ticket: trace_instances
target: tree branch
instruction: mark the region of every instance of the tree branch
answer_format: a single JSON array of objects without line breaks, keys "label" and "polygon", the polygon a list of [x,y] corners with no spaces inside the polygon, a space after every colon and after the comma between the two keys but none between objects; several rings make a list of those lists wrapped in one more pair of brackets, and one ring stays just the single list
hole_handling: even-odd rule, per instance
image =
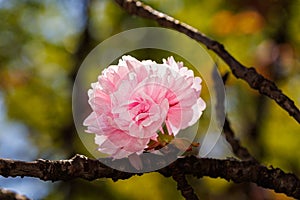
[{"label": "tree branch", "polygon": [[181,169],[177,168],[176,165],[171,165],[172,169],[172,177],[177,183],[177,189],[181,191],[182,196],[185,197],[186,200],[199,200],[196,194],[195,194],[193,189],[189,184],[184,173],[184,172],[181,171]]},{"label": "tree branch", "polygon": [[[225,136],[227,142],[231,145],[233,152],[236,156],[242,160],[243,160],[251,161],[259,163],[258,162],[249,152],[247,148],[243,147],[240,143],[240,142],[235,136],[235,134],[230,125],[228,118],[225,113],[224,97],[223,93],[220,88],[222,88],[217,84],[215,85],[216,95],[218,100],[216,106],[216,112],[217,110],[219,120],[224,118],[225,116],[225,119],[223,127],[223,132],[222,132]],[[229,71],[222,76],[223,84],[225,85],[227,80],[229,76]],[[216,73],[218,72],[214,72],[214,74]]]},{"label": "tree branch", "polygon": [[225,119],[223,130],[223,132],[228,143],[230,144],[235,155],[241,159],[244,160],[256,162],[258,163],[258,161],[249,153],[248,149],[242,146],[241,145],[239,140],[235,138],[235,136],[234,132],[231,127],[227,117]]},{"label": "tree branch", "polygon": [[178,164],[180,168],[184,170],[186,174],[191,174],[199,178],[203,176],[208,176],[214,178],[220,177],[225,179],[229,182],[231,180],[236,183],[243,183],[250,182],[255,183],[259,186],[275,190],[275,192],[285,193],[286,195],[294,197],[298,199],[300,198],[300,182],[299,178],[295,175],[291,173],[284,173],[281,169],[272,167],[268,168],[251,161],[222,160],[212,159],[201,159],[194,157],[188,157],[183,160],[178,160]]},{"label": "tree branch", "polygon": [[0,199],[3,200],[30,200],[30,199],[23,195],[18,194],[12,191],[0,188]]},{"label": "tree branch", "polygon": [[134,0],[115,0],[119,5],[129,13],[145,18],[154,20],[163,27],[170,28],[174,29],[180,32],[185,34],[195,40],[202,43],[209,49],[213,51],[228,64],[232,71],[235,76],[244,80],[248,83],[250,87],[259,91],[260,93],[265,95],[272,99],[286,111],[300,124],[300,111],[291,99],[282,92],[275,84],[275,83],[269,80],[260,74],[252,67],[248,68],[243,65],[238,61],[225,49],[223,45],[216,41],[209,38],[203,34],[193,27],[181,22],[178,20],[154,9],[151,7],[142,3],[142,2]]},{"label": "tree branch", "polygon": [[[291,173],[286,173],[278,168],[268,168],[251,161],[223,160],[203,158],[199,158],[192,156],[190,157],[180,158],[173,163],[171,165],[156,171],[167,177],[172,176],[174,167],[186,175],[192,175],[200,178],[204,176],[208,176],[214,178],[220,177],[237,183],[248,182],[252,182],[262,187],[272,189],[276,191],[298,199],[300,198],[300,181],[298,177]],[[40,159],[36,161],[30,162],[4,159],[0,159],[0,175],[7,177],[25,176],[38,178],[42,180],[49,181],[68,180],[78,178],[82,178],[88,180],[94,180],[100,178],[111,178],[115,181],[122,179],[127,179],[134,175],[143,175],[141,174],[133,174],[112,169],[104,165],[98,160],[90,159],[81,155],[75,155],[72,159],[66,160],[59,160],[53,161]]]}]

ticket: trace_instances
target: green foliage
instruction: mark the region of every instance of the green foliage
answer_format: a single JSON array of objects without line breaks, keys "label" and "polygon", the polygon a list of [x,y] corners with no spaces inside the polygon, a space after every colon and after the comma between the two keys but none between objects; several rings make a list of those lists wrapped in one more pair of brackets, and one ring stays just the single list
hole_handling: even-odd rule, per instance
[{"label": "green foliage", "polygon": [[[4,0],[0,2],[0,89],[5,99],[8,119],[20,121],[30,129],[30,138],[39,150],[41,157],[54,158],[68,158],[70,152],[87,153],[74,130],[71,110],[72,76],[82,61],[77,53],[83,33],[87,30],[90,45],[94,46],[112,35],[128,29],[146,26],[158,26],[155,22],[131,16],[123,11],[111,0],[91,0],[88,13],[84,13],[84,4],[71,1]],[[236,58],[245,64],[256,67],[258,71],[276,81],[287,94],[300,106],[299,71],[300,17],[298,13],[300,6],[299,0],[281,1],[264,1],[260,3],[248,1],[231,1],[168,0],[163,1],[147,0],[150,5],[195,27],[223,43]],[[269,101],[264,102],[263,112],[260,112],[261,101],[259,95],[239,80],[230,77],[227,83],[228,113],[233,127],[241,141],[265,163],[299,173],[300,164],[298,146],[300,129],[298,124],[273,102]],[[46,199],[182,199],[173,181],[155,173],[136,177],[123,181],[102,180],[91,182],[77,180],[69,182],[61,182],[54,187]],[[230,196],[230,185],[224,184],[223,180],[204,179],[200,181],[190,180],[203,199],[213,199],[214,193]],[[133,56],[160,61],[170,53],[168,52],[149,50],[131,51]],[[228,71],[228,67],[213,54],[222,72]],[[256,126],[257,137],[251,136],[251,130]],[[205,84],[204,86],[204,98],[209,98]],[[204,120],[209,119],[208,113],[204,113]],[[176,41],[183,49],[184,45],[180,41]],[[285,27],[286,31],[282,31],[279,27]],[[285,15],[284,21],[281,15]]]}]

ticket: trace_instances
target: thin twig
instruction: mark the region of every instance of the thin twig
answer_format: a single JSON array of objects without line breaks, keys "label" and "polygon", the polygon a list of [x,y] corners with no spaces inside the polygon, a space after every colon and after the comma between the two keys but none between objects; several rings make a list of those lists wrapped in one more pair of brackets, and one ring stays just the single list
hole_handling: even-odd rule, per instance
[{"label": "thin twig", "polygon": [[[191,157],[179,158],[171,165],[156,171],[167,177],[172,176],[172,168],[176,167],[179,170],[186,175],[193,175],[199,178],[206,176],[214,178],[220,177],[237,183],[252,182],[262,187],[272,189],[276,191],[298,199],[300,198],[300,181],[298,177],[291,173],[286,173],[278,168],[269,168],[251,161],[225,160]],[[122,179],[127,179],[135,175],[142,175],[141,173],[135,174],[124,172],[109,168],[98,160],[90,159],[81,155],[75,155],[72,159],[66,160],[40,160],[29,162],[5,159],[0,159],[0,175],[7,177],[25,176],[38,178],[45,181],[72,180],[70,179],[80,178],[88,180],[94,180],[100,178],[111,178],[115,181]]]},{"label": "thin twig", "polygon": [[269,80],[260,74],[252,67],[248,68],[243,65],[238,61],[226,50],[222,44],[216,41],[211,39],[203,34],[193,27],[181,22],[178,20],[154,9],[151,7],[142,3],[142,2],[134,0],[115,0],[119,5],[129,13],[135,15],[145,18],[154,20],[163,27],[170,28],[174,29],[180,32],[185,34],[195,40],[202,43],[209,49],[215,52],[230,67],[232,72],[236,77],[244,80],[248,83],[250,87],[259,91],[260,93],[265,95],[272,99],[286,111],[300,124],[300,111],[291,99],[287,96],[277,87],[275,83]]},{"label": "thin twig", "polygon": [[[243,147],[240,143],[240,141],[236,138],[235,134],[225,113],[224,97],[222,96],[222,92],[217,90],[219,89],[217,84],[215,89],[217,92],[216,96],[218,100],[216,105],[216,109],[219,114],[220,112],[219,116],[223,119],[225,118],[224,124],[223,127],[223,134],[224,134],[227,141],[231,146],[234,154],[239,158],[242,160],[257,162],[258,162],[249,152],[247,148]],[[225,85],[227,80],[229,76],[229,71],[222,76],[223,84]]]},{"label": "thin twig", "polygon": [[231,146],[234,153],[237,157],[243,160],[249,161],[258,162],[249,152],[246,148],[241,145],[239,140],[237,139],[236,138],[234,132],[231,127],[227,117],[226,116],[224,125],[223,129],[223,132],[227,141]]}]

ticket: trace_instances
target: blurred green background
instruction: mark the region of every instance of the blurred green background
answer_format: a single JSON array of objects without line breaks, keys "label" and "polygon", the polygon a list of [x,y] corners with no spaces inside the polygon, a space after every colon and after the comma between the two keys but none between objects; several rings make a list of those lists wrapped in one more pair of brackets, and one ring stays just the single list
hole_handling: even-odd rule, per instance
[{"label": "blurred green background", "polygon": [[[66,159],[77,153],[89,155],[79,139],[73,124],[71,99],[73,82],[79,66],[87,54],[99,43],[109,37],[122,31],[134,28],[148,26],[158,26],[155,22],[128,15],[111,0],[0,0],[0,157],[27,160],[33,160],[38,158],[51,159]],[[277,83],[280,88],[300,106],[300,0],[294,0],[229,0],[225,1],[217,0],[212,1],[196,0],[145,0],[144,2],[199,29],[207,35],[219,41],[240,61],[248,66],[255,66],[258,71]],[[251,153],[266,165],[272,165],[300,175],[300,126],[271,100],[259,95],[245,83],[230,76],[226,86],[227,100],[227,112],[232,125],[242,144],[248,147]],[[0,178],[0,187],[14,190],[34,199],[137,199],[183,199],[176,189],[176,184],[172,179],[163,177],[155,172],[123,181],[114,182],[106,179],[94,181],[75,180],[67,182],[45,182],[30,178]],[[276,194],[272,191],[257,187],[253,184],[233,184],[220,179],[203,178],[199,180],[189,176],[190,182],[201,199],[291,199],[284,195]],[[223,74],[230,69],[213,54],[211,54]]]}]

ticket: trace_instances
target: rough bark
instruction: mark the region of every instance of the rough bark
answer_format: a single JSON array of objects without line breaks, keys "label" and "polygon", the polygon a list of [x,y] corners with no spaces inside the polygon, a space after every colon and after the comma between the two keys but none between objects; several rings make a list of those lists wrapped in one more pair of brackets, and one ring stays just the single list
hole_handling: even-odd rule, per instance
[{"label": "rough bark", "polygon": [[[300,197],[300,181],[298,177],[291,173],[286,173],[278,168],[269,168],[252,161],[223,160],[203,158],[199,158],[193,156],[180,158],[170,165],[157,171],[167,177],[173,176],[173,169],[175,168],[186,175],[192,175],[198,178],[205,176],[215,178],[219,177],[237,183],[251,182],[255,183],[259,186],[275,190],[275,192],[284,193],[289,196],[299,199]],[[35,177],[47,181],[69,180],[77,178],[80,178],[88,180],[93,180],[101,178],[110,178],[115,181],[122,179],[127,179],[135,175],[142,175],[142,173],[134,174],[119,171],[108,167],[98,160],[90,159],[81,155],[77,155],[68,160],[39,160],[31,162],[4,159],[0,159],[0,175],[7,177],[25,176],[30,177]]]}]

